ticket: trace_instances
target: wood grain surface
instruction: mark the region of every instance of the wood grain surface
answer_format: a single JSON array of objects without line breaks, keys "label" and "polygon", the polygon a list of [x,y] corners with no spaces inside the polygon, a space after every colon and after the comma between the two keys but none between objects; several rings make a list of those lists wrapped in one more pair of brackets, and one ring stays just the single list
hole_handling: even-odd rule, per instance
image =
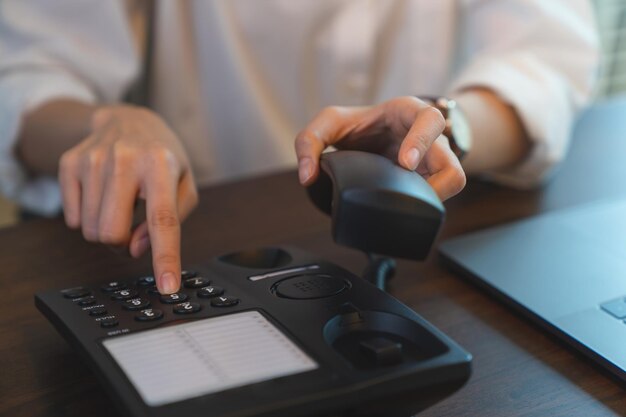
[{"label": "wood grain surface", "polygon": [[[391,283],[390,292],[449,335],[474,355],[473,376],[461,390],[421,414],[427,416],[626,416],[626,384],[616,381],[600,368],[442,266],[434,251],[428,261],[421,264],[400,260],[397,275]],[[57,332],[34,307],[33,294],[38,290],[133,277],[150,271],[150,259],[134,260],[101,246],[85,243],[79,233],[67,230],[61,220],[38,220],[0,231],[0,416],[118,416],[115,407],[102,391],[95,377]],[[184,225],[182,249],[184,264],[193,264],[230,251],[282,243],[295,245],[318,254],[359,274],[365,266],[363,254],[332,244],[329,219],[316,211],[297,182],[295,171],[210,187],[201,191],[201,204]],[[516,191],[473,180],[462,194],[447,204],[448,213],[443,238],[528,216],[540,212],[596,199],[626,196],[626,103],[620,100],[597,106],[588,112],[579,124],[568,160],[553,181],[544,189],[536,191]]]}]

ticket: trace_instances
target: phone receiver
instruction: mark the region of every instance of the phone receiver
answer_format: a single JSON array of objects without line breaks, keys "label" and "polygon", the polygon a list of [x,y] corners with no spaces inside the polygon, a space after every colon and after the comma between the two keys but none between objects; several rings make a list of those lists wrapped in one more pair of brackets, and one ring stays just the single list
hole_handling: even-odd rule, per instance
[{"label": "phone receiver", "polygon": [[443,205],[432,188],[419,174],[402,168],[383,156],[359,151],[339,151],[323,154],[320,161],[321,167],[320,174],[315,183],[308,187],[308,193],[313,202],[318,208],[332,216],[332,237],[337,243],[370,253],[417,260],[422,260],[426,258],[443,222],[445,210]]}]

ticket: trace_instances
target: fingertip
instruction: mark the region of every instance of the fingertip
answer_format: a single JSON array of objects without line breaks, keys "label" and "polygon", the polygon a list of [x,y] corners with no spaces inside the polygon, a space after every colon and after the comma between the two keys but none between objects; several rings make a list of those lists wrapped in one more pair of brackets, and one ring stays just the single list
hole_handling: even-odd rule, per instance
[{"label": "fingertip", "polygon": [[177,292],[180,286],[180,278],[177,278],[173,272],[163,272],[157,280],[157,288],[161,294],[171,294]]},{"label": "fingertip", "polygon": [[300,160],[298,170],[299,180],[302,185],[309,185],[312,181],[314,176],[315,170],[315,165],[313,161],[310,157],[305,157]]},{"label": "fingertip", "polygon": [[420,160],[420,153],[418,149],[414,147],[410,147],[407,151],[404,152],[404,156],[401,160],[402,165],[407,169],[412,171],[416,170],[419,164]]}]

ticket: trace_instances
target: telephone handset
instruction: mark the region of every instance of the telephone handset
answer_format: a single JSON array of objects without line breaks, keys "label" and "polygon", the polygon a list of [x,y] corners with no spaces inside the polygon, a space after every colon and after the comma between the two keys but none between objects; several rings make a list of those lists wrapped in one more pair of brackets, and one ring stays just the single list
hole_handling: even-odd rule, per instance
[{"label": "telephone handset", "polygon": [[315,205],[332,216],[332,236],[337,243],[370,253],[417,260],[422,260],[426,258],[439,231],[445,215],[445,209],[435,192],[419,174],[402,168],[383,156],[359,151],[337,151],[322,154],[320,175],[315,183],[308,188],[309,195]]}]

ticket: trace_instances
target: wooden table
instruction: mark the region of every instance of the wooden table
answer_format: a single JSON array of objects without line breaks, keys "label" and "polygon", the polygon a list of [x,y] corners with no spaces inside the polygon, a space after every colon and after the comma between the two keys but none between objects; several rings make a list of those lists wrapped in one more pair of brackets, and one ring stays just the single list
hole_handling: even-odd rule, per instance
[{"label": "wooden table", "polygon": [[[424,412],[424,416],[603,416],[626,415],[626,385],[615,381],[597,366],[442,267],[434,254],[423,264],[401,261],[389,291],[456,340],[474,355],[474,370],[470,381],[457,393]],[[37,290],[137,276],[150,270],[149,259],[135,261],[115,253],[107,248],[85,243],[79,233],[68,231],[60,220],[41,220],[0,231],[0,416],[114,416],[118,413],[100,389],[95,377],[33,305],[33,295]],[[299,186],[293,171],[201,190],[201,205],[184,225],[182,251],[185,264],[192,264],[229,251],[279,243],[293,244],[319,254],[360,274],[366,263],[360,253],[331,244],[329,219],[314,209]],[[447,203],[448,215],[443,238],[545,211],[599,198],[626,196],[626,101],[618,100],[598,106],[586,113],[578,125],[569,158],[554,181],[542,191],[516,191],[472,181],[462,195]]]}]

